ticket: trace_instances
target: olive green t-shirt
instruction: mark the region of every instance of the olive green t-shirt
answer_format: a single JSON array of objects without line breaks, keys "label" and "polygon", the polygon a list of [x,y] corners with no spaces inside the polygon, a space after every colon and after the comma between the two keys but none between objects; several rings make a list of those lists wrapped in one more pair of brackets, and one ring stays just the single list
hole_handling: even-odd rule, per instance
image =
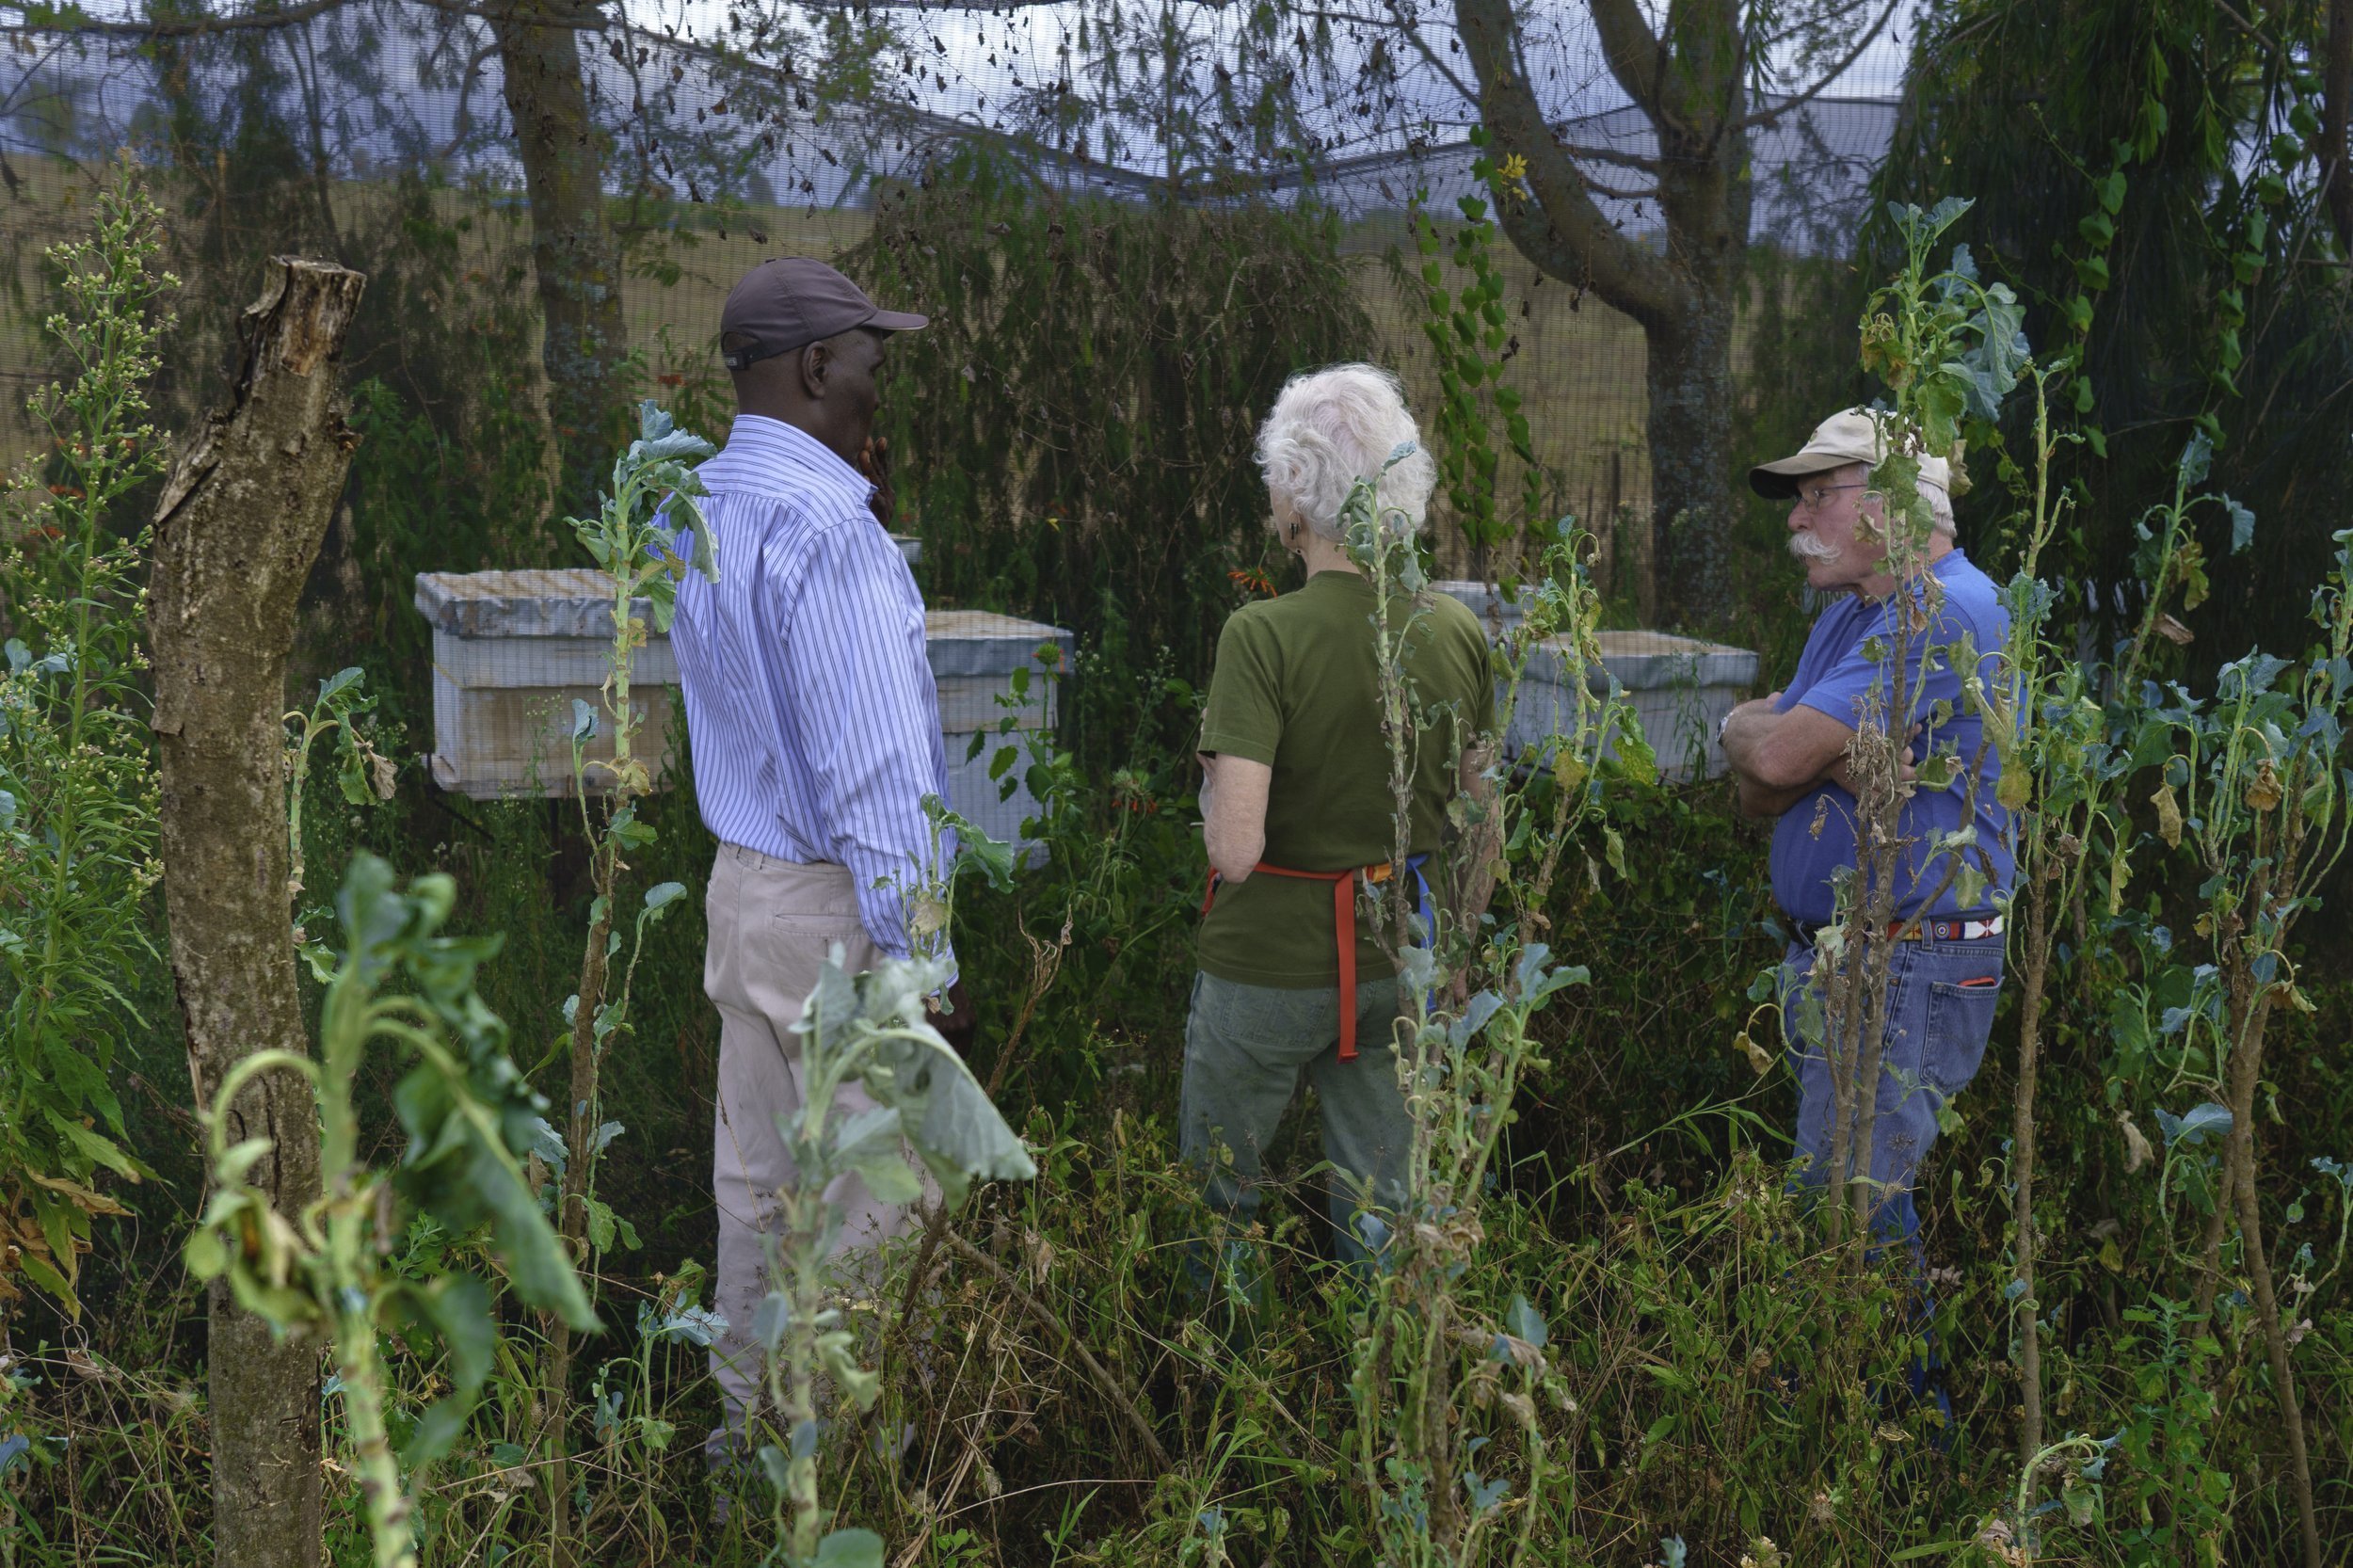
[{"label": "olive green t-shirt", "polygon": [[[1388,749],[1381,729],[1371,584],[1354,573],[1324,570],[1294,592],[1236,611],[1222,632],[1205,712],[1201,751],[1260,761],[1273,767],[1262,862],[1302,871],[1338,871],[1386,862],[1395,849]],[[1415,854],[1437,849],[1461,751],[1494,728],[1494,694],[1486,639],[1475,615],[1454,599],[1439,596],[1409,631],[1405,663],[1409,694],[1419,722],[1409,841]],[[1292,988],[1333,986],[1339,976],[1331,884],[1263,874],[1220,887],[1198,940],[1198,963],[1212,977],[1242,984]],[[1357,965],[1359,980],[1393,974],[1359,911]],[[1390,613],[1401,623],[1406,607],[1401,599]]]}]

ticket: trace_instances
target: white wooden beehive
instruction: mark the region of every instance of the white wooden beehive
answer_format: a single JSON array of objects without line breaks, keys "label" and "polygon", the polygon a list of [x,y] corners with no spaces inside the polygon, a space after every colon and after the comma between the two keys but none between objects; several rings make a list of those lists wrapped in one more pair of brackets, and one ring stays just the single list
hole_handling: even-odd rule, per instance
[{"label": "white wooden beehive", "polygon": [[[1655,631],[1608,631],[1598,634],[1601,667],[1586,672],[1590,689],[1600,694],[1613,676],[1624,691],[1644,738],[1656,755],[1663,776],[1677,780],[1721,775],[1727,766],[1716,739],[1717,725],[1752,689],[1758,676],[1759,656],[1752,651]],[[1508,757],[1543,752],[1575,719],[1573,693],[1565,686],[1564,640],[1554,637],[1532,648],[1504,747]],[[1460,600],[1481,616],[1492,640],[1518,626],[1524,607],[1500,600],[1493,585],[1465,581],[1440,581],[1432,586]]]},{"label": "white wooden beehive", "polygon": [[[1662,776],[1676,780],[1721,776],[1727,766],[1715,736],[1719,723],[1747,695],[1756,680],[1760,656],[1752,651],[1655,631],[1606,631],[1597,634],[1602,667],[1585,672],[1589,688],[1598,694],[1613,677],[1623,689],[1644,739],[1655,752]],[[1561,637],[1540,642],[1531,652],[1506,742],[1507,755],[1540,753],[1575,721],[1574,694]]]},{"label": "white wooden beehive", "polygon": [[[599,732],[585,749],[589,760],[610,761],[614,744],[600,696],[613,633],[610,577],[595,568],[419,574],[414,601],[432,627],[434,751],[427,761],[440,787],[478,799],[572,793],[570,742],[575,697],[599,711]],[[666,637],[650,636],[632,660],[632,709],[637,724],[632,750],[660,781],[672,758],[669,730],[679,677]],[[650,606],[641,600],[632,606],[633,616],[650,626]],[[586,775],[591,789],[601,788],[602,770],[590,769]]]},{"label": "white wooden beehive", "polygon": [[[414,601],[432,625],[435,750],[428,762],[440,787],[479,799],[570,793],[569,738],[575,697],[600,710],[600,732],[586,755],[609,760],[612,742],[601,717],[601,689],[611,638],[609,578],[593,568],[419,575]],[[1059,680],[1067,673],[1076,642],[1071,632],[1044,624],[982,611],[944,610],[926,614],[926,648],[937,690],[952,805],[994,838],[1012,840],[1038,806],[1021,780],[1029,759],[1019,752],[1005,776],[1016,784],[1008,799],[988,773],[995,752],[1053,727]],[[664,784],[679,677],[667,636],[651,633],[649,606],[639,600],[633,613],[649,626],[647,641],[633,655],[632,705],[641,725],[632,747]],[[1026,696],[1014,700],[1015,671],[1031,671]],[[979,755],[968,757],[974,735],[986,732]]]},{"label": "white wooden beehive", "polygon": [[[1039,808],[1024,779],[1030,760],[1021,736],[1050,732],[1057,716],[1057,687],[1069,671],[1076,643],[1072,632],[1042,623],[978,610],[932,610],[926,614],[926,647],[937,691],[952,806],[994,840],[1021,841],[1021,823]],[[1002,776],[1013,783],[1012,794],[1000,800],[1001,781],[989,776],[996,753],[1010,746],[1016,750]],[[1016,701],[1014,692],[1016,671],[1029,670],[1027,696]],[[1002,727],[1009,716],[1015,722],[1009,733]]]}]

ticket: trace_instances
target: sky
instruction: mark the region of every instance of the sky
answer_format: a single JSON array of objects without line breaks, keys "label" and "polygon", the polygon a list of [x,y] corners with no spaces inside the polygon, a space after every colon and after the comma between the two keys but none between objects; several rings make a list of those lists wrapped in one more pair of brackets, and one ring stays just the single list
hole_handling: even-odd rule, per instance
[{"label": "sky", "polygon": [[[912,41],[920,68],[909,80],[918,107],[953,119],[991,125],[1021,89],[1062,77],[1068,69],[1064,48],[1085,20],[1116,9],[1146,26],[1161,13],[1161,0],[1095,0],[991,11],[920,3],[873,7],[874,15],[890,17]],[[1344,116],[1321,151],[1328,157],[1394,149],[1417,134],[1457,140],[1469,122],[1465,102],[1442,70],[1469,74],[1463,56],[1452,51],[1452,8],[1443,0],[1307,0],[1301,9],[1386,18],[1420,4],[1418,30],[1440,67],[1411,57],[1399,88],[1404,109],[1369,120]],[[1555,0],[1524,11],[1529,56],[1549,112],[1561,120],[1622,108],[1627,100],[1603,67],[1586,8],[1573,0]],[[1889,21],[1824,90],[1827,96],[1885,100],[1897,96],[1922,8],[1921,0],[1896,0]],[[728,38],[730,16],[754,14],[807,19],[819,13],[809,8],[725,0],[622,0],[623,14],[641,27],[705,40]],[[1197,41],[1187,64],[1207,85],[1207,61],[1237,58],[1230,37],[1241,7],[1193,0],[1167,0],[1180,26]],[[1803,0],[1780,9],[1845,12],[1858,31],[1880,19],[1887,0]],[[1770,52],[1779,88],[1811,88],[1824,72],[1788,46]],[[1344,76],[1353,76],[1372,31],[1352,41],[1343,27],[1335,52]],[[1137,127],[1125,163],[1149,165],[1133,145],[1151,138]]]},{"label": "sky", "polygon": [[[992,11],[935,4],[874,5],[904,42],[886,58],[881,88],[911,111],[880,128],[849,115],[819,126],[805,109],[757,121],[752,91],[689,50],[674,76],[662,44],[744,40],[734,22],[759,8],[813,37],[826,12],[769,0],[618,0],[625,17],[653,47],[646,63],[617,58],[601,39],[583,53],[617,130],[679,195],[696,200],[750,182],[752,199],[830,205],[861,192],[860,171],[893,168],[921,154],[924,126],[1013,129],[1015,104],[1056,82],[1101,101],[1102,18],[1119,17],[1128,99],[1160,79],[1153,28],[1168,17],[1188,41],[1178,72],[1206,106],[1219,69],[1230,64],[1243,84],[1300,62],[1309,54],[1287,40],[1255,59],[1237,35],[1248,9],[1228,0],[1070,0]],[[1277,180],[1294,152],[1316,154],[1324,193],[1346,208],[1395,205],[1401,184],[1425,181],[1442,202],[1467,180],[1467,155],[1421,156],[1408,177],[1387,164],[1404,151],[1458,148],[1471,122],[1449,0],[1298,0],[1287,15],[1365,16],[1371,26],[1335,25],[1331,77],[1304,87],[1309,146],[1250,146],[1248,135],[1213,112],[1198,117],[1189,168],[1213,163]],[[496,179],[512,172],[504,141],[480,135],[504,122],[486,24],[418,8],[395,8],[407,36],[382,48],[374,91],[344,91],[335,80],[337,54],[354,51],[366,24],[356,15],[330,15],[275,38],[288,83],[318,81],[330,105],[327,137],[335,163],[355,173],[433,148],[472,147],[463,157]],[[1829,86],[1809,122],[1757,133],[1759,173],[1802,165],[1804,180],[1851,188],[1881,152],[1924,0],[1897,0],[1885,24]],[[1521,11],[1529,69],[1555,122],[1579,119],[1576,139],[1638,155],[1652,151],[1648,129],[1602,64],[1587,8],[1579,0],[1531,0]],[[127,132],[154,91],[153,64],[122,40],[121,48],[44,50],[0,81],[0,126],[40,88],[40,72],[78,82],[76,115],[94,145]],[[1167,168],[1155,116],[1129,112],[1097,116],[1068,179],[1102,179],[1107,163],[1150,176]],[[1783,0],[1779,13],[1833,14],[1853,30],[1878,23],[1889,0]],[[1768,51],[1776,88],[1813,87],[1823,70],[1788,43]],[[1376,42],[1401,62],[1391,97],[1367,99],[1356,88]],[[1395,15],[1418,8],[1420,51],[1399,46]],[[1821,53],[1843,59],[1854,40],[1833,30]],[[1334,176],[1332,163],[1369,157],[1378,167]],[[139,0],[105,0],[92,8],[130,15]],[[27,120],[8,144],[39,144]],[[1609,204],[1640,225],[1640,202]],[[1833,109],[1836,98],[1877,101],[1868,107]]]}]

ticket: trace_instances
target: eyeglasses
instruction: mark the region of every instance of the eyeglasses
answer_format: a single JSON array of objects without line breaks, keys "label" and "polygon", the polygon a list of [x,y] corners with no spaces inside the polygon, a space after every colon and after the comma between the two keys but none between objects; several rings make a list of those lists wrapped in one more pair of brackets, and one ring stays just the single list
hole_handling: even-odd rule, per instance
[{"label": "eyeglasses", "polygon": [[1856,482],[1849,484],[1815,487],[1798,490],[1797,501],[1799,508],[1811,511],[1818,511],[1832,493],[1841,490],[1868,488],[1867,482]]}]

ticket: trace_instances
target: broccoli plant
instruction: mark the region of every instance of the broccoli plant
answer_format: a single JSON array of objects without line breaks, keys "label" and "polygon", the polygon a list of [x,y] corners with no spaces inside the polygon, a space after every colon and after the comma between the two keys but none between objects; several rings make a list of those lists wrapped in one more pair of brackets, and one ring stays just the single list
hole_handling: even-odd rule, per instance
[{"label": "broccoli plant", "polygon": [[[445,1450],[457,1435],[491,1367],[497,1333],[487,1283],[462,1272],[414,1283],[385,1267],[408,1208],[459,1235],[488,1224],[490,1250],[520,1297],[580,1331],[597,1326],[587,1297],[517,1159],[545,1104],[529,1090],[506,1053],[507,1029],[475,992],[475,972],[497,950],[500,938],[441,936],[456,892],[448,875],[424,875],[400,890],[387,863],[363,852],[353,860],[336,902],[344,947],[325,996],[319,1059],[280,1049],[247,1057],[224,1077],[213,1103],[225,1108],[257,1076],[279,1071],[306,1080],[315,1095],[322,1135],[322,1196],[296,1214],[282,1213],[246,1177],[271,1149],[267,1138],[228,1143],[226,1118],[206,1115],[215,1193],[185,1251],[190,1272],[206,1281],[225,1275],[239,1303],[285,1333],[324,1334],[332,1343],[343,1411],[380,1568],[407,1568],[419,1560],[399,1460],[421,1464]],[[386,1424],[387,1381],[378,1336],[405,1323],[438,1337],[447,1352],[451,1393],[422,1414],[402,1456],[395,1456]],[[408,1063],[392,1100],[409,1142],[392,1170],[375,1169],[363,1156],[354,1089],[370,1051],[388,1047]]]},{"label": "broccoli plant", "polygon": [[[600,1256],[616,1238],[634,1240],[596,1194],[594,1177],[599,1156],[621,1128],[604,1121],[599,1098],[603,1054],[628,1032],[630,987],[645,930],[684,889],[668,882],[648,891],[634,923],[637,945],[616,987],[611,968],[623,940],[615,917],[627,856],[654,842],[655,829],[638,817],[638,802],[654,788],[651,772],[632,745],[640,722],[631,691],[634,658],[652,632],[668,632],[679,584],[690,569],[717,582],[716,548],[694,500],[706,493],[691,466],[715,450],[706,440],[679,428],[666,411],[648,400],[640,406],[640,435],[614,461],[611,490],[592,516],[568,520],[584,548],[608,576],[612,632],[600,710],[575,698],[570,744],[574,787],[594,890],[577,987],[563,1011],[568,1040],[568,1115],[563,1127],[542,1134],[557,1187],[556,1225],[574,1256]],[[547,1322],[546,1384],[562,1409],[568,1408],[572,1366],[570,1332],[560,1317]],[[556,1421],[546,1434],[553,1446],[551,1482],[559,1541],[568,1532],[569,1490],[565,1426]],[[589,760],[585,745],[607,724],[614,746],[611,760]],[[599,804],[591,806],[591,774],[599,775]],[[691,542],[684,556],[675,547],[682,533]]]},{"label": "broccoli plant", "polygon": [[[767,1356],[769,1396],[784,1417],[788,1448],[763,1447],[759,1461],[774,1487],[782,1560],[792,1568],[882,1568],[883,1543],[872,1531],[850,1528],[821,1535],[825,1516],[818,1494],[819,1379],[827,1377],[865,1409],[879,1394],[879,1375],[859,1365],[856,1336],[842,1320],[831,1261],[845,1209],[826,1193],[836,1178],[855,1173],[877,1200],[904,1204],[921,1195],[921,1180],[908,1155],[930,1171],[950,1204],[959,1202],[973,1181],[1032,1178],[1037,1174],[1030,1154],[966,1065],[927,1020],[924,1000],[947,982],[945,966],[926,959],[888,960],[855,978],[844,971],[837,950],[808,998],[801,1022],[803,1104],[785,1128],[796,1178],[779,1193],[781,1230],[772,1288],[758,1310],[753,1326]],[[844,1116],[834,1103],[840,1089],[860,1081],[874,1105]]]}]

